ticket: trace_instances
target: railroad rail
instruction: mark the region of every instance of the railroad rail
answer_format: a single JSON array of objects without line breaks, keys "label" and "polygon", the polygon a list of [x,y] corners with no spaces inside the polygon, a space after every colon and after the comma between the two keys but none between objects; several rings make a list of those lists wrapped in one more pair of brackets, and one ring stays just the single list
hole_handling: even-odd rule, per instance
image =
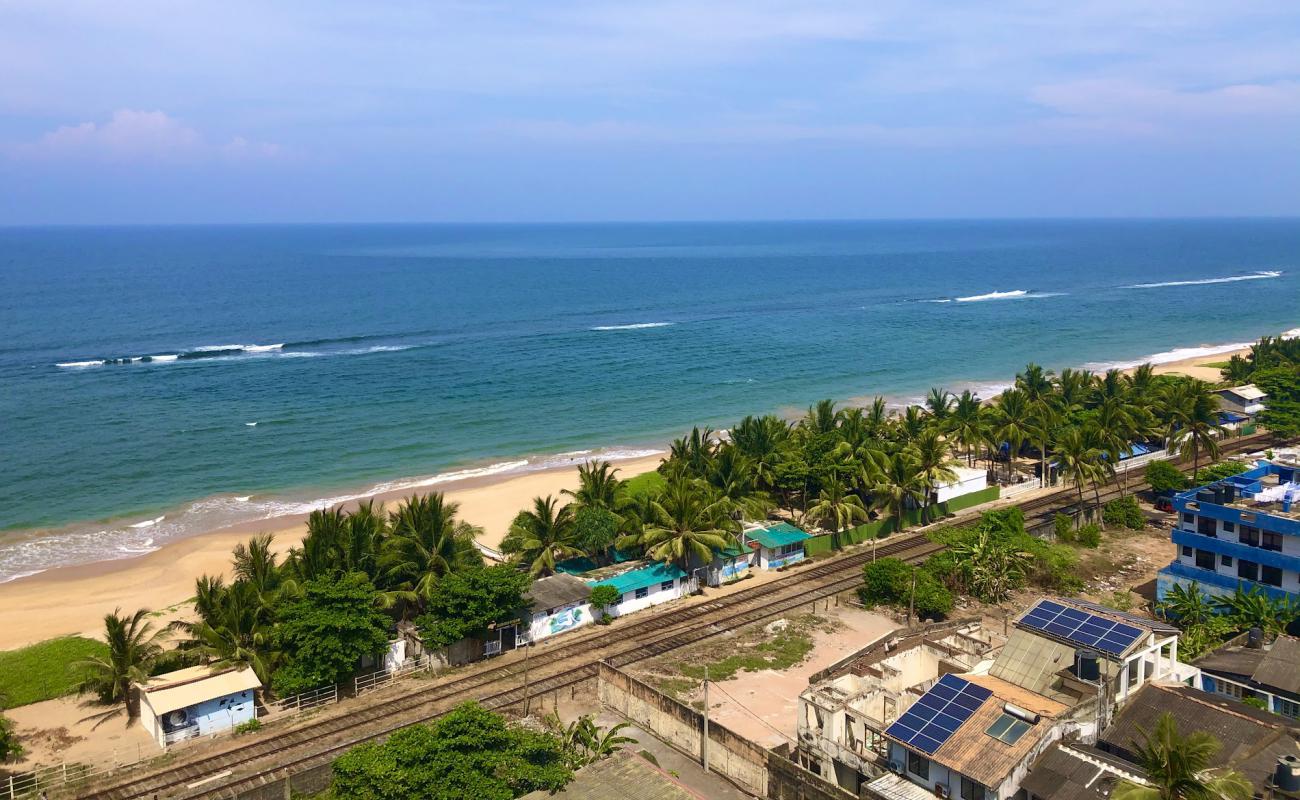
[{"label": "railroad rail", "polygon": [[[505,709],[573,687],[594,678],[599,660],[624,667],[745,626],[770,619],[860,586],[862,566],[875,558],[896,557],[916,563],[943,549],[923,534],[895,535],[872,548],[863,548],[797,569],[778,579],[711,600],[653,614],[610,629],[594,627],[567,635],[553,645],[534,646],[535,655],[430,685],[413,687],[408,683],[387,696],[376,692],[373,702],[360,707],[335,708],[247,742],[233,739],[218,750],[204,750],[189,761],[178,761],[152,771],[140,770],[114,775],[112,781],[88,787],[79,796],[101,800],[229,798],[285,776],[322,766],[358,744],[379,740],[397,729],[435,719],[465,700],[476,699],[487,708]],[[1018,503],[1030,528],[1051,523],[1054,514],[1076,507],[1075,489],[1066,487]],[[1226,441],[1220,446],[1224,454],[1248,452],[1272,442],[1266,433]],[[1145,484],[1145,467],[1127,475],[1130,490]],[[1098,494],[1102,503],[1121,494],[1121,486],[1110,486]]]}]

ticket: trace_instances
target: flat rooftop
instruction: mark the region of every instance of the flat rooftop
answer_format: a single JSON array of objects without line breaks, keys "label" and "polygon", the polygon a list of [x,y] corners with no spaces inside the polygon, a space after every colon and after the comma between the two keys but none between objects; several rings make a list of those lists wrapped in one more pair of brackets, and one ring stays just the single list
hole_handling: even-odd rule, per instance
[{"label": "flat rooftop", "polygon": [[1241,473],[1179,494],[1177,498],[1190,504],[1189,508],[1194,511],[1197,503],[1203,502],[1248,513],[1256,513],[1300,521],[1300,470],[1295,465],[1284,463],[1265,463]]}]

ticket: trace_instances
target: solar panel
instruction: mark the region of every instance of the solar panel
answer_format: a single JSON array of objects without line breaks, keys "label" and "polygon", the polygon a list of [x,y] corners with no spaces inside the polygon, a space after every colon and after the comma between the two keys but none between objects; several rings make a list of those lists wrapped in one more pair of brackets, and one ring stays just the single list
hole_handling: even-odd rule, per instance
[{"label": "solar panel", "polygon": [[1043,599],[1020,619],[1023,626],[1046,633],[1082,646],[1093,647],[1116,656],[1121,654],[1143,635],[1142,629]]},{"label": "solar panel", "polygon": [[886,734],[932,756],[956,731],[992,694],[990,690],[949,674],[944,676],[886,730]]}]

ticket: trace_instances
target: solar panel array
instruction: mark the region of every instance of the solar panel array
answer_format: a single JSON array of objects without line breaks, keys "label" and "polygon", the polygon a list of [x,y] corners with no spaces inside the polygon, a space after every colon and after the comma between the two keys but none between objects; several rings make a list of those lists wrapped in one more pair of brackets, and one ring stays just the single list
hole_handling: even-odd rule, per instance
[{"label": "solar panel array", "polygon": [[886,734],[929,755],[933,755],[956,731],[992,694],[990,690],[947,673],[886,730]]},{"label": "solar panel array", "polygon": [[1091,647],[1116,656],[1120,655],[1144,634],[1141,629],[1048,600],[1042,600],[1021,619],[1020,624],[1030,629],[1037,630],[1085,647]]}]

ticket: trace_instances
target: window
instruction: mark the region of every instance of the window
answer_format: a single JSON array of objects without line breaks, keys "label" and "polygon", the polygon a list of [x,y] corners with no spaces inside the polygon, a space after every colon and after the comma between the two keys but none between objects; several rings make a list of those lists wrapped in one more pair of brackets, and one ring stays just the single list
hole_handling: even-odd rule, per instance
[{"label": "window", "polygon": [[1237,573],[1239,578],[1253,581],[1258,580],[1258,564],[1242,559],[1238,559],[1237,564]]},{"label": "window", "polygon": [[1201,516],[1198,520],[1197,529],[1200,534],[1212,537],[1217,537],[1217,520],[1210,517]]},{"label": "window", "polygon": [[1243,698],[1242,686],[1228,682],[1222,679],[1215,679],[1215,686],[1217,693],[1226,696],[1239,700]]},{"label": "window", "polygon": [[1293,718],[1300,718],[1300,703],[1280,697],[1274,697],[1275,706],[1274,709],[1276,713]]},{"label": "window", "polygon": [[1196,518],[1194,514],[1184,512],[1182,516],[1183,522],[1188,525],[1194,525],[1196,521]]},{"label": "window", "polygon": [[1239,533],[1239,541],[1243,544],[1254,546],[1259,546],[1259,529],[1252,526],[1243,525]]},{"label": "window", "polygon": [[1014,745],[1023,735],[1031,727],[1029,723],[1004,713],[986,730],[986,734],[1009,745]]},{"label": "window", "polygon": [[960,783],[960,797],[963,800],[985,800],[985,790],[983,786],[963,776]]},{"label": "window", "polygon": [[636,589],[635,594],[635,599],[645,599],[648,595],[648,587],[643,587]]},{"label": "window", "polygon": [[661,583],[660,591],[670,591],[674,589],[675,585],[675,580],[668,580]]},{"label": "window", "polygon": [[1225,521],[1221,524],[1224,531],[1229,533],[1234,532],[1235,528],[1235,523]]},{"label": "window", "polygon": [[1283,547],[1281,534],[1266,531],[1261,534],[1260,548],[1281,553]]},{"label": "window", "polygon": [[782,546],[779,550],[779,554],[783,556],[791,554],[802,550],[802,544],[796,543]]},{"label": "window", "polygon": [[1183,545],[1181,548],[1181,552],[1183,556],[1188,557],[1192,557],[1194,554],[1194,550],[1191,546],[1187,545]]},{"label": "window", "polygon": [[929,760],[923,756],[915,752],[908,750],[907,767],[908,771],[922,780],[929,780]]},{"label": "window", "polygon": [[1233,566],[1233,557],[1226,555],[1221,555],[1221,565],[1229,568]]},{"label": "window", "polygon": [[1197,549],[1195,552],[1195,562],[1196,566],[1203,569],[1212,570],[1216,570],[1216,561],[1215,554],[1211,551]]},{"label": "window", "polygon": [[1275,587],[1281,587],[1282,583],[1282,569],[1266,565],[1260,566],[1260,582]]}]

